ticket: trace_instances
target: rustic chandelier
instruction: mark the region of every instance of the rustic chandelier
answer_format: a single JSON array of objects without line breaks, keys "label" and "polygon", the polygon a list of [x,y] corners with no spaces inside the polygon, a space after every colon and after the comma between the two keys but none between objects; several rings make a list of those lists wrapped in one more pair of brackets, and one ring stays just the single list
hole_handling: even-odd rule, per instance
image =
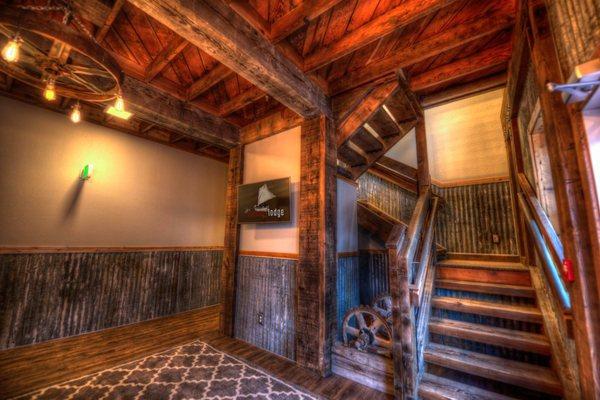
[{"label": "rustic chandelier", "polygon": [[[59,96],[75,100],[69,116],[72,122],[77,123],[82,120],[82,110],[80,102],[97,103],[108,103],[105,112],[118,118],[129,119],[132,115],[126,108],[121,92],[121,69],[112,56],[97,43],[94,37],[74,13],[70,2],[63,0],[50,0],[44,5],[18,5],[12,8],[4,7],[0,12],[0,37],[4,36],[7,40],[1,50],[0,70],[15,79],[41,90],[43,98],[51,103]],[[62,14],[62,20],[47,18],[49,14],[54,16]]]}]

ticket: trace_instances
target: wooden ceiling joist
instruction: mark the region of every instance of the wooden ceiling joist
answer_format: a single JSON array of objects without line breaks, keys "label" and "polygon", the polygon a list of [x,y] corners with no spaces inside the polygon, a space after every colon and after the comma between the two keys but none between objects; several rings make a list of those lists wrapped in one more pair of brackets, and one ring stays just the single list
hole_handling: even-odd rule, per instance
[{"label": "wooden ceiling joist", "polygon": [[109,31],[114,21],[125,3],[125,0],[115,0],[115,1],[104,23],[96,33],[95,37],[98,42],[102,42]]},{"label": "wooden ceiling joist", "polygon": [[274,22],[270,27],[270,39],[276,43],[284,39],[303,26],[307,23],[317,18],[341,2],[341,0],[305,0],[296,7]]},{"label": "wooden ceiling joist", "polygon": [[265,93],[256,87],[253,87],[241,93],[237,96],[231,99],[220,107],[220,115],[225,116],[229,115],[236,111],[241,109],[244,107],[265,96]]},{"label": "wooden ceiling joist", "polygon": [[188,43],[185,39],[177,36],[157,55],[146,69],[145,78],[145,82],[150,82],[176,57],[187,47]]},{"label": "wooden ceiling joist", "polygon": [[410,87],[413,92],[419,92],[452,82],[454,80],[480,72],[507,65],[511,56],[511,46],[508,42],[482,51],[476,54],[442,66],[416,76],[410,80]]},{"label": "wooden ceiling joist", "polygon": [[228,78],[235,73],[223,64],[219,64],[210,70],[200,78],[190,85],[187,92],[187,97],[189,100],[193,100],[208,90],[221,81]]},{"label": "wooden ceiling joist", "polygon": [[458,0],[407,0],[398,6],[358,28],[350,32],[335,42],[327,46],[320,48],[306,57],[304,64],[304,71],[313,71],[331,63],[336,60],[360,48],[393,32],[398,29],[448,6]]},{"label": "wooden ceiling joist", "polygon": [[257,34],[253,27],[220,0],[207,1],[203,0],[131,0],[133,4],[198,47],[230,68],[286,106],[305,117],[310,117],[320,114],[332,117],[328,100],[320,88],[311,81],[291,62],[280,53],[266,38]]},{"label": "wooden ceiling joist", "polygon": [[390,56],[365,67],[355,70],[336,80],[330,84],[330,92],[334,95],[367,83],[387,75],[395,73],[401,68],[418,63],[432,57],[480,39],[508,28],[514,23],[513,18],[509,15],[499,15],[488,19],[480,19],[471,23],[457,26],[432,37],[415,43],[397,51]]},{"label": "wooden ceiling joist", "polygon": [[440,92],[422,98],[421,103],[424,107],[432,107],[481,93],[500,88],[506,85],[507,79],[507,74],[504,72],[490,76],[475,81],[449,88]]}]

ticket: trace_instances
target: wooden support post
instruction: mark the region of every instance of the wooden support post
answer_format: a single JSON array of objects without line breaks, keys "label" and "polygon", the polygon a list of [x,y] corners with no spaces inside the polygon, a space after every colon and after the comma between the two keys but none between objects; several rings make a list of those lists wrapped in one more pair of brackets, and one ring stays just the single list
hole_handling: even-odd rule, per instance
[{"label": "wooden support post", "polygon": [[427,147],[426,130],[424,118],[423,116],[417,124],[415,128],[416,141],[417,163],[418,193],[421,194],[429,190],[431,183],[431,179],[429,169]]},{"label": "wooden support post", "polygon": [[331,354],[336,324],[336,162],[337,158],[335,130],[333,121],[322,116],[304,120],[301,126],[301,170],[299,212],[299,259],[297,272],[296,349],[296,360],[299,365],[316,371],[325,377],[331,370]]},{"label": "wooden support post", "polygon": [[221,273],[221,308],[220,331],[223,335],[232,337],[234,333],[234,322],[236,287],[236,267],[238,258],[240,229],[237,220],[237,198],[238,186],[243,182],[244,149],[244,145],[238,145],[230,150],[230,154],[227,181],[226,200],[226,220],[224,246],[224,252]]},{"label": "wooden support post", "polygon": [[575,340],[579,365],[582,399],[600,399],[600,321],[600,301],[597,290],[598,281],[594,269],[594,263],[588,228],[588,218],[592,217],[591,210],[586,210],[581,175],[577,161],[576,147],[569,112],[559,93],[550,93],[546,88],[546,82],[560,82],[564,81],[556,54],[555,44],[550,30],[545,7],[541,5],[532,9],[530,13],[533,39],[532,59],[535,67],[537,83],[540,93],[540,101],[555,186],[561,229],[561,238],[563,242],[566,258],[571,259],[575,269],[575,281],[571,288]]}]

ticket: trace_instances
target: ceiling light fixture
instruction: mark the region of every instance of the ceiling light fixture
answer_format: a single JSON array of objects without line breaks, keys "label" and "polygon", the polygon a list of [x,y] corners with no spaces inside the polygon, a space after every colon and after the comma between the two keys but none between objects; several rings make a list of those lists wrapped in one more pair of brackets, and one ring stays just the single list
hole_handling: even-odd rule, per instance
[{"label": "ceiling light fixture", "polygon": [[127,120],[131,118],[132,113],[125,110],[125,104],[123,99],[121,95],[119,94],[116,99],[114,105],[110,106],[106,109],[106,113],[121,119]]},{"label": "ceiling light fixture", "polygon": [[55,82],[54,78],[49,78],[43,93],[44,97],[47,101],[53,101],[56,99]]},{"label": "ceiling light fixture", "polygon": [[81,120],[81,107],[78,101],[74,106],[70,115],[70,120],[74,123],[79,123]]},{"label": "ceiling light fixture", "polygon": [[14,62],[18,61],[19,55],[19,51],[22,41],[22,40],[17,33],[4,47],[1,54],[3,59],[8,62]]}]

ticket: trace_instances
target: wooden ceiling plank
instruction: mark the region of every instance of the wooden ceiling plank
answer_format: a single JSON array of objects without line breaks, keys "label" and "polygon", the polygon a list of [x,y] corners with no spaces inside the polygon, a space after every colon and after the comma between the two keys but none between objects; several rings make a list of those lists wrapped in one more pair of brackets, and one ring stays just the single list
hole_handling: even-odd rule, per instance
[{"label": "wooden ceiling plank", "polygon": [[190,86],[187,93],[187,97],[189,100],[193,100],[211,88],[215,85],[223,80],[228,78],[235,73],[222,64],[218,64],[204,75],[193,83]]},{"label": "wooden ceiling plank", "polygon": [[276,43],[284,39],[302,27],[307,23],[314,20],[341,2],[341,0],[306,0],[277,20],[270,26],[270,40]]},{"label": "wooden ceiling plank", "polygon": [[231,9],[221,0],[130,0],[133,4],[169,28],[176,31],[183,37],[236,72],[283,104],[306,118],[321,114],[331,117],[332,115],[328,100],[322,90],[309,79],[306,75],[284,56],[264,37],[256,33],[255,29]]},{"label": "wooden ceiling plank", "polygon": [[112,25],[124,4],[126,0],[115,0],[115,1],[106,19],[101,27],[97,32],[95,36],[97,42],[101,43],[109,31]]},{"label": "wooden ceiling plank", "polygon": [[499,15],[489,19],[480,19],[465,25],[460,25],[429,38],[393,52],[393,54],[369,66],[352,71],[341,78],[330,84],[330,91],[334,95],[369,82],[391,73],[395,72],[401,68],[426,60],[437,55],[475,41],[508,28],[514,24],[513,18],[509,15]]},{"label": "wooden ceiling plank", "polygon": [[472,56],[455,61],[425,72],[410,79],[410,87],[413,92],[417,92],[429,89],[444,84],[448,83],[460,78],[495,67],[508,64],[511,56],[511,47],[510,43],[504,43],[484,50]]},{"label": "wooden ceiling plank", "polygon": [[156,56],[146,69],[145,77],[145,81],[148,82],[152,81],[168,64],[186,48],[189,43],[184,39],[178,36],[177,36]]},{"label": "wooden ceiling plank", "polygon": [[338,147],[342,146],[354,133],[360,129],[363,125],[381,106],[385,101],[398,87],[398,81],[383,84],[372,89],[369,93],[345,119],[339,123],[337,128],[338,132]]},{"label": "wooden ceiling plank", "polygon": [[420,103],[426,108],[441,105],[453,101],[503,87],[506,85],[507,79],[506,73],[504,72],[487,77],[465,84],[456,86],[431,95],[425,96]]},{"label": "wooden ceiling plank", "polygon": [[312,71],[330,63],[341,57],[358,49],[406,25],[441,9],[458,0],[408,0],[384,14],[372,20],[347,34],[335,42],[328,45],[317,50],[311,54],[305,59],[304,71]]}]

